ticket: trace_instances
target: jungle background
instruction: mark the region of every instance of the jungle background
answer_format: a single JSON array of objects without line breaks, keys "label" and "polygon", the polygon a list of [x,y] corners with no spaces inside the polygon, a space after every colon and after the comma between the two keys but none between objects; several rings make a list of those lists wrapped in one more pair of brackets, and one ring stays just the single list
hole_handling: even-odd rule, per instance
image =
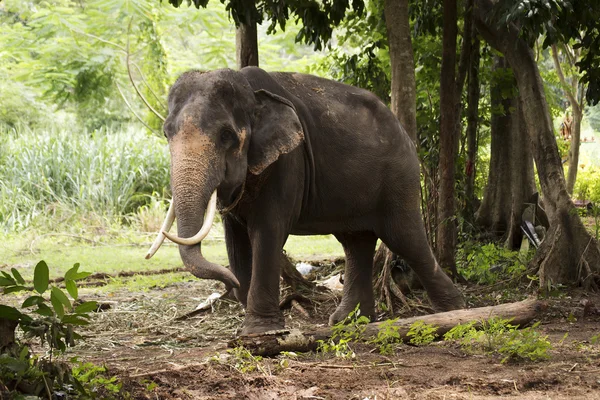
[{"label": "jungle background", "polygon": [[[104,309],[89,316],[89,325],[78,327],[84,338],[58,355],[17,330],[17,337],[28,343],[27,370],[19,376],[6,357],[0,359],[0,396],[11,396],[15,382],[50,356],[65,360],[85,387],[80,398],[376,398],[486,398],[496,396],[589,398],[600,391],[595,372],[600,371],[598,273],[600,262],[593,252],[600,234],[600,110],[598,81],[600,4],[593,0],[583,12],[568,1],[512,1],[488,14],[493,23],[480,17],[472,6],[492,1],[400,1],[394,11],[387,1],[201,1],[109,0],[87,1],[0,1],[0,270],[9,275],[15,270],[29,286],[41,259],[48,263],[50,280],[62,277],[77,263],[93,274],[81,279],[76,297],[97,301]],[[476,354],[449,344],[397,345],[393,355],[378,355],[365,343],[350,350],[260,359],[241,348],[225,350],[242,321],[243,309],[235,302],[221,301],[212,305],[212,312],[180,320],[213,293],[222,291],[219,283],[197,280],[183,269],[176,246],[168,243],[149,261],[143,257],[160,227],[170,200],[168,147],[161,130],[168,90],[179,74],[190,69],[237,68],[251,63],[269,71],[290,71],[314,74],[372,90],[395,112],[416,144],[422,166],[422,209],[431,244],[440,261],[465,294],[469,308],[539,297],[550,303],[534,333],[553,344],[548,358],[506,364],[493,348]],[[382,246],[375,259],[378,311],[382,319],[431,313],[426,296],[405,273],[403,262]],[[284,248],[292,261],[316,266],[299,286],[305,288],[335,278],[343,269],[343,248],[332,236],[291,237]],[[529,106],[538,104],[523,92],[527,64],[498,43],[511,32],[492,34],[508,25],[517,26],[543,84],[552,142],[535,141],[544,134],[534,130]],[[333,291],[311,297],[298,308],[286,309],[286,323],[291,327],[322,326],[340,298]],[[227,266],[223,230],[218,221],[203,245],[205,257]],[[528,208],[542,240],[539,248],[522,236],[521,223]],[[23,301],[23,293],[5,290],[0,303],[18,307]],[[77,395],[45,383],[54,399]],[[301,290],[285,279],[283,296]],[[539,207],[547,209],[546,224],[536,221]],[[543,202],[530,200],[536,191]]]}]

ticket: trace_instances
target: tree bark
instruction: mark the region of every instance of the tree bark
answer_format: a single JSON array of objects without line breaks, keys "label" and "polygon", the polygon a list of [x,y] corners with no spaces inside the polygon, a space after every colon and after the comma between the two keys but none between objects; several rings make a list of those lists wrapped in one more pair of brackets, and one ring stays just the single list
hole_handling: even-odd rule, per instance
[{"label": "tree bark", "polygon": [[456,81],[455,70],[456,66],[457,12],[456,0],[443,0],[443,27],[441,76],[440,91],[440,140],[439,163],[440,184],[438,210],[437,252],[440,265],[451,273],[455,278],[458,274],[456,269],[455,256],[457,230],[455,216],[455,161],[457,153],[456,138],[456,112],[455,101]]},{"label": "tree bark", "polygon": [[[452,311],[397,320],[393,325],[398,328],[400,340],[406,341],[410,339],[407,334],[413,324],[418,321],[437,327],[436,333],[439,338],[455,326],[475,321],[475,327],[479,328],[485,322],[492,318],[511,319],[511,324],[523,327],[527,325],[543,311],[547,308],[546,304],[534,299],[530,299],[525,301],[478,308]],[[278,354],[284,351],[313,351],[317,349],[319,340],[328,340],[332,333],[330,327],[316,331],[303,333],[297,330],[288,331],[284,330],[265,334],[240,337],[228,343],[228,347],[237,347],[242,345],[254,355],[271,356]],[[377,335],[383,322],[368,323],[361,339],[366,339]]]},{"label": "tree bark", "polygon": [[0,318],[0,354],[2,354],[10,349],[14,345],[15,339],[15,330],[19,322],[3,318]]},{"label": "tree bark", "polygon": [[521,228],[523,212],[528,202],[530,202],[536,190],[534,175],[533,162],[530,139],[527,133],[525,120],[524,120],[522,104],[517,100],[517,107],[513,114],[513,124],[511,132],[511,137],[509,145],[512,160],[510,172],[510,180],[511,204],[508,224],[505,236],[505,246],[510,249],[515,250],[520,248],[523,235]]},{"label": "tree bark", "polygon": [[475,205],[475,194],[474,192],[475,186],[477,148],[477,137],[479,117],[478,109],[479,105],[480,86],[479,81],[480,43],[479,38],[475,38],[472,45],[472,50],[470,58],[468,77],[467,112],[466,144],[467,150],[467,158],[465,174],[465,197],[464,218],[467,223],[472,225],[474,221]]},{"label": "tree bark", "polygon": [[[581,122],[583,115],[581,103],[577,99],[577,80],[573,78],[573,84],[569,89],[559,60],[557,47],[554,43],[551,47],[553,59],[556,71],[564,91],[571,105],[573,117],[571,132],[571,144],[569,152],[569,166],[567,180],[567,191],[572,195],[576,179],[579,162]],[[575,64],[570,66],[574,68]]]},{"label": "tree bark", "polygon": [[488,43],[503,53],[515,73],[528,134],[530,139],[544,198],[544,204],[549,218],[550,228],[530,266],[539,268],[540,284],[542,288],[547,288],[554,284],[580,284],[587,288],[597,288],[600,265],[600,249],[597,242],[584,227],[567,190],[548,106],[545,98],[543,85],[532,50],[520,36],[519,29],[513,24],[500,24],[489,19],[493,12],[493,2],[489,0],[475,0],[475,19],[478,30]]},{"label": "tree bark", "polygon": [[408,9],[408,0],[385,0],[384,9],[390,54],[392,78],[391,85],[391,110],[398,118],[411,139],[416,143],[416,90],[414,60],[410,29]]},{"label": "tree bark", "polygon": [[257,27],[256,21],[253,20],[251,16],[250,10],[248,10],[245,22],[240,22],[236,29],[236,56],[237,68],[240,69],[247,66],[259,66]]},{"label": "tree bark", "polygon": [[[518,102],[516,97],[503,98],[502,93],[506,90],[505,86],[511,82],[497,81],[492,84],[490,92],[490,101],[492,113],[490,126],[491,130],[491,153],[488,180],[484,193],[481,205],[476,216],[476,224],[480,227],[491,233],[494,237],[499,238],[505,234],[510,216],[511,206],[511,170],[513,159],[510,148],[511,134],[515,120],[515,112],[511,111],[516,109]],[[495,56],[493,69],[496,76],[502,76],[507,67],[504,58]]]},{"label": "tree bark", "polygon": [[[503,81],[493,84],[491,91],[491,106],[492,110],[491,125],[491,155],[488,179],[481,205],[477,213],[476,224],[489,232],[497,239],[505,238],[507,247],[513,249],[519,247],[522,236],[520,226],[525,203],[529,201],[535,191],[535,183],[533,173],[533,159],[530,149],[529,141],[522,116],[521,107],[516,92],[514,97],[503,98],[502,92],[509,92],[507,85],[517,85],[514,81]],[[503,57],[495,57],[494,68],[497,76],[504,76],[509,66]]]},{"label": "tree bark", "polygon": [[[417,145],[416,108],[416,88],[413,51],[411,39],[408,8],[408,0],[385,0],[384,9],[388,39],[392,74],[391,91],[391,110],[395,114],[415,145]],[[394,304],[398,302],[397,289],[392,286],[396,284],[392,279],[391,269],[398,256],[394,255],[383,242],[379,247],[374,258],[374,268],[375,292],[380,301],[386,301],[389,313],[393,316]],[[408,275],[406,279],[413,279]]]}]

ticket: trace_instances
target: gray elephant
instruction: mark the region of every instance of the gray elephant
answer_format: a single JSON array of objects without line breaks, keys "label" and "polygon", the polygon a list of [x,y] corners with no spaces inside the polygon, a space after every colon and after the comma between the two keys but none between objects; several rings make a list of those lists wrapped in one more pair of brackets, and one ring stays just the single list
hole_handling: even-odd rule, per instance
[{"label": "gray elephant", "polygon": [[[299,73],[268,73],[256,67],[248,67],[238,71],[223,69],[210,72],[190,71],[181,75],[171,89],[168,98],[169,114],[163,127],[171,152],[171,181],[173,201],[161,232],[148,256],[154,253],[165,236],[177,243],[184,265],[197,277],[223,281],[246,309],[242,335],[284,328],[284,319],[279,307],[280,256],[288,235],[333,234],[343,246],[346,256],[345,282],[342,301],[330,318],[330,324],[340,321],[359,304],[362,315],[374,317],[374,301],[371,275],[375,247],[378,237],[394,252],[406,259],[419,278],[436,310],[451,310],[465,307],[463,297],[437,263],[428,244],[419,207],[419,163],[414,145],[391,111],[373,93],[333,81]],[[212,225],[217,197],[222,211],[230,269],[209,262],[202,256],[200,243]],[[177,216],[178,236],[166,233]]]}]

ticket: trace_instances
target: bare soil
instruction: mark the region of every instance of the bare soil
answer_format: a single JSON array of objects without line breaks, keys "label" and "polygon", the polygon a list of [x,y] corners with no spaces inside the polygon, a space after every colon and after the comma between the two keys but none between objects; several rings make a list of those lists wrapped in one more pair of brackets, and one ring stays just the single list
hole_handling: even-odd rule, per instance
[{"label": "bare soil", "polygon": [[[118,292],[101,294],[90,291],[86,297],[107,303],[110,308],[98,314],[83,343],[73,350],[83,360],[106,365],[109,373],[118,376],[123,384],[123,393],[128,392],[133,399],[469,399],[519,398],[526,399],[600,399],[600,343],[592,344],[591,338],[600,333],[600,296],[576,291],[556,298],[547,299],[549,307],[540,318],[539,329],[553,345],[549,361],[502,363],[500,356],[467,354],[455,344],[442,342],[420,347],[400,344],[393,356],[380,355],[374,345],[354,344],[355,359],[342,359],[330,354],[291,354],[261,360],[233,355],[226,343],[234,338],[243,318],[243,310],[235,303],[222,301],[210,312],[185,320],[176,319],[192,310],[200,301],[220,288],[214,283],[191,280],[164,288],[155,288],[143,293]],[[294,309],[286,310],[287,326],[308,329],[324,325],[337,300],[333,297],[304,306],[311,318]],[[471,307],[521,300],[527,296],[526,290],[498,291],[471,287],[464,290]],[[423,295],[410,296],[412,308],[401,310],[404,317],[429,311]]]}]

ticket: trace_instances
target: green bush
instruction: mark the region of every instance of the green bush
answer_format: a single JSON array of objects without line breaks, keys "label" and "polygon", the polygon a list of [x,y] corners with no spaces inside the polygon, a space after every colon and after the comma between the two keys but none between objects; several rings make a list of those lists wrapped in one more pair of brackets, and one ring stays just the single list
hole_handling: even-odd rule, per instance
[{"label": "green bush", "polygon": [[83,216],[94,215],[116,221],[134,213],[141,207],[151,202],[153,193],[164,193],[169,186],[169,159],[167,149],[163,139],[148,135],[141,130],[132,127],[118,131],[102,130],[88,132],[75,130],[57,129],[38,131],[23,129],[18,132],[0,132],[0,228],[9,231],[18,231],[35,224],[37,219],[52,218],[56,220],[65,220],[74,215]]},{"label": "green bush", "polygon": [[600,205],[600,168],[592,167],[585,170],[578,170],[577,177],[574,189],[574,198],[581,200],[588,200]]},{"label": "green bush", "polygon": [[503,357],[501,361],[503,363],[510,361],[528,360],[533,361],[545,360],[550,358],[548,352],[552,347],[546,336],[537,331],[539,322],[525,329],[518,329],[518,326],[510,324],[510,320],[498,318],[492,318],[487,321],[483,321],[478,329],[476,321],[456,326],[444,335],[445,340],[458,342],[464,351],[471,353],[497,354]]},{"label": "green bush", "polygon": [[468,280],[480,284],[490,284],[495,282],[500,278],[508,278],[515,277],[525,272],[528,260],[523,259],[518,252],[509,250],[494,243],[490,243],[483,245],[479,243],[469,242],[465,242],[460,247],[457,256],[458,272]]},{"label": "green bush", "polygon": [[[35,266],[32,289],[15,268],[9,273],[1,270],[0,283],[4,295],[16,292],[31,292],[19,309],[0,304],[0,323],[14,321],[17,330],[21,332],[13,343],[7,343],[5,348],[0,349],[0,398],[8,391],[9,396],[33,395],[54,398],[58,395],[74,398],[94,399],[99,398],[110,399],[120,392],[121,385],[116,378],[106,376],[106,368],[87,363],[81,363],[73,358],[76,366],[72,367],[56,358],[65,353],[67,348],[83,338],[75,332],[74,327],[88,324],[91,317],[90,313],[98,309],[96,301],[80,302],[76,282],[91,274],[79,271],[79,263],[75,265],[65,273],[63,281],[66,289],[66,293],[56,285],[51,285],[48,266],[43,260]],[[36,338],[44,349],[40,356],[32,350],[31,342]]]}]

